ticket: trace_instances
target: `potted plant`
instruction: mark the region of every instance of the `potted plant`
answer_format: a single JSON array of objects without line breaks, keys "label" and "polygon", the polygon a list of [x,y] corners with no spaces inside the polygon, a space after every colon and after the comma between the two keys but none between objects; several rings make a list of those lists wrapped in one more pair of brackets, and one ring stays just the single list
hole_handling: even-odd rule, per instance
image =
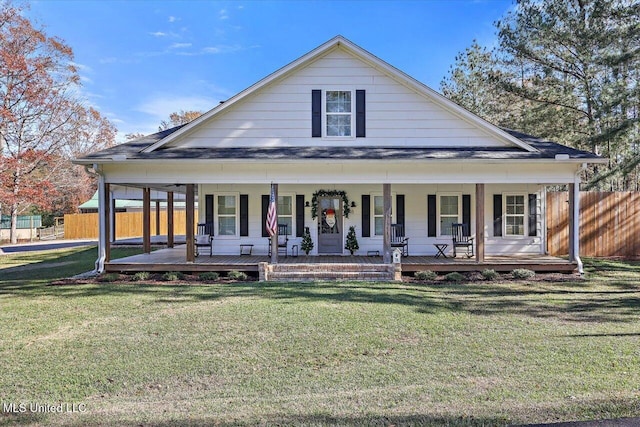
[{"label": "potted plant", "polygon": [[306,253],[304,254],[309,255],[310,251],[313,249],[314,245],[310,235],[309,227],[305,227],[305,231],[302,238],[301,245],[301,249]]},{"label": "potted plant", "polygon": [[349,250],[351,255],[353,255],[355,251],[359,250],[359,245],[357,240],[355,228],[354,226],[350,226],[346,239],[345,249]]}]

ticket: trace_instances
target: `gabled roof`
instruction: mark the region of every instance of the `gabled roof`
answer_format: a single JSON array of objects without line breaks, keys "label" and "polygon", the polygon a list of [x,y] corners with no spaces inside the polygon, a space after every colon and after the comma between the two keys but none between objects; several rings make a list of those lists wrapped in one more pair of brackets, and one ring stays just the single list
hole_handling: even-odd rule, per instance
[{"label": "gabled roof", "polygon": [[205,122],[231,107],[243,99],[271,83],[304,67],[334,49],[341,48],[402,84],[421,94],[437,105],[483,130],[501,140],[530,152],[535,152],[536,148],[484,120],[456,104],[447,98],[415,79],[341,36],[336,36],[320,46],[254,84],[173,133],[142,149],[146,153],[152,152],[178,139]]},{"label": "gabled roof", "polygon": [[500,128],[501,131],[533,147],[536,151],[528,151],[518,147],[489,147],[480,149],[472,147],[455,148],[385,147],[264,147],[251,148],[249,147],[197,148],[162,147],[150,152],[144,150],[170,135],[180,130],[184,125],[147,136],[88,155],[81,159],[77,159],[75,163],[86,164],[125,160],[129,161],[180,160],[205,160],[209,161],[224,160],[269,161],[316,160],[320,159],[341,160],[550,160],[560,156],[565,156],[567,161],[596,163],[608,161],[603,158],[586,151],[579,150],[509,129]]}]

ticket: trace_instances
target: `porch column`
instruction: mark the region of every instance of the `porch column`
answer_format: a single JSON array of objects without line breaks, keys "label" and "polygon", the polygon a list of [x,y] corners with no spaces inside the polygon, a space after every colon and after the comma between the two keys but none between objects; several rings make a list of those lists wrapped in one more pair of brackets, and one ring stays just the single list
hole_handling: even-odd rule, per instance
[{"label": "porch column", "polygon": [[151,251],[150,221],[150,189],[146,187],[143,190],[143,253],[150,253]]},{"label": "porch column", "polygon": [[113,192],[110,191],[110,233],[110,237],[109,237],[111,242],[115,242],[116,238],[116,200],[114,196],[113,198]]},{"label": "porch column", "polygon": [[161,231],[160,222],[160,201],[158,200],[156,200],[155,205],[156,223],[156,227],[155,234],[156,236],[160,235],[160,229]]},{"label": "porch column", "polygon": [[104,270],[104,264],[106,256],[106,242],[108,239],[108,227],[107,223],[108,221],[106,202],[108,199],[107,192],[108,194],[107,185],[100,166],[94,164],[94,169],[98,174],[98,219],[99,223],[98,244],[98,257],[95,263],[95,271],[101,274]]},{"label": "porch column", "polygon": [[174,207],[174,192],[168,192],[167,195],[167,248],[174,248],[174,211],[173,213]]},{"label": "porch column", "polygon": [[110,225],[111,211],[111,197],[110,184],[105,182],[104,187],[104,193],[105,198],[103,202],[105,206],[104,218],[105,226],[105,262],[110,262],[111,237]]},{"label": "porch column", "polygon": [[195,262],[195,244],[194,240],[195,232],[194,233],[195,195],[194,184],[186,184],[186,225],[185,229],[186,235],[186,260],[189,264]]},{"label": "porch column", "polygon": [[579,189],[579,177],[576,177],[576,182],[569,185],[569,261],[577,263],[579,273],[583,274],[583,265],[579,255],[579,243],[580,239],[579,226],[580,196]]},{"label": "porch column", "polygon": [[[271,239],[271,258],[270,262],[273,264],[278,264],[278,228],[276,224],[275,231]],[[271,196],[275,201],[275,210],[276,222],[277,224],[277,212],[278,190],[278,184],[271,183]],[[270,204],[272,203],[270,198]],[[266,217],[264,220],[266,221]]]},{"label": "porch column", "polygon": [[476,210],[475,214],[476,218],[476,263],[480,264],[484,263],[485,247],[485,185],[481,183],[476,183]]},{"label": "porch column", "polygon": [[392,207],[391,184],[385,183],[383,186],[383,225],[384,229],[383,234],[383,263],[391,263],[392,259],[391,248],[391,235]]}]

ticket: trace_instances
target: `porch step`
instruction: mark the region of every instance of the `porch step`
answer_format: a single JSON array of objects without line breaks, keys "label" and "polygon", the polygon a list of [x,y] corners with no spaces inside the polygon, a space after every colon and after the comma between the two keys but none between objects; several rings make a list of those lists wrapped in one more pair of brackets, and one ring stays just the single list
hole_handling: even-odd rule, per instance
[{"label": "porch step", "polygon": [[261,270],[261,279],[269,281],[305,281],[328,280],[371,281],[392,281],[399,277],[400,273],[399,266],[397,271],[393,264],[350,264],[344,263],[280,264],[270,264],[264,263],[261,269],[264,268],[264,276]]}]

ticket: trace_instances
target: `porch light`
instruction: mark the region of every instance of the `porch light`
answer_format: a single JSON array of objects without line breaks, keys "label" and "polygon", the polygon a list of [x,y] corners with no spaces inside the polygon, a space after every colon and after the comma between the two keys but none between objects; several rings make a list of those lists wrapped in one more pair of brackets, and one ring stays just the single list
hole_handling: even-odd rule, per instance
[{"label": "porch light", "polygon": [[305,208],[307,208],[311,207],[310,204],[309,200],[308,202],[307,200],[305,203]]},{"label": "porch light", "polygon": [[350,206],[351,208],[355,208],[356,206],[356,205],[355,201],[352,201]]}]

